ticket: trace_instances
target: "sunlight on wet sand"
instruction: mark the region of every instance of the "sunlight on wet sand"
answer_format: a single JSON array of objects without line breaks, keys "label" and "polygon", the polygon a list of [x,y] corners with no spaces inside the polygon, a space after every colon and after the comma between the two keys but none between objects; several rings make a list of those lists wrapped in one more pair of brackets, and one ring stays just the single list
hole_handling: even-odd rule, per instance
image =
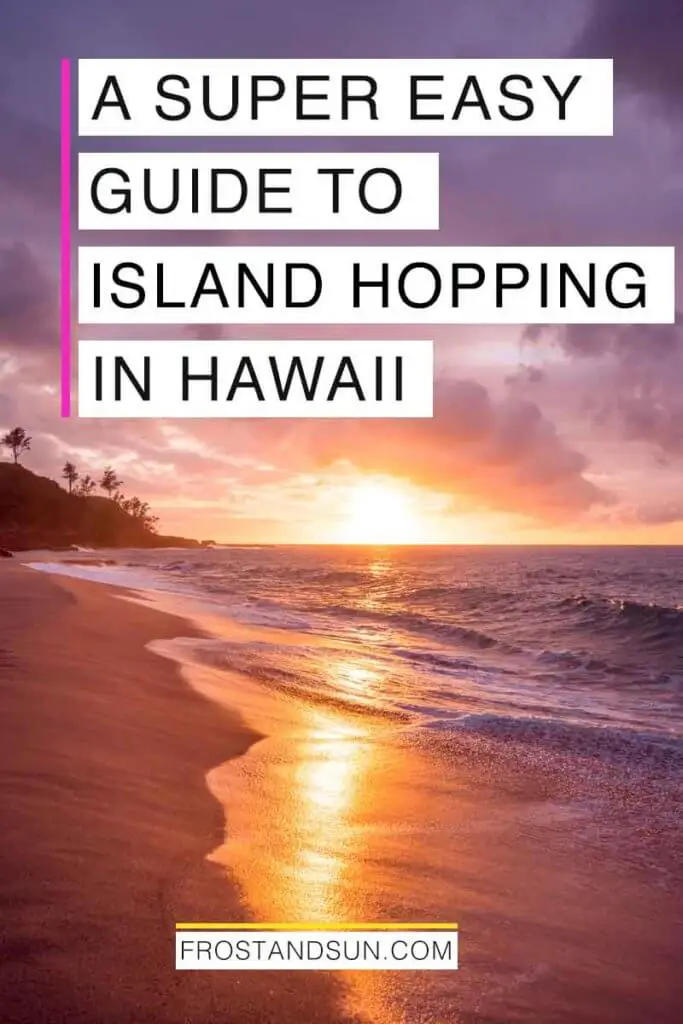
[{"label": "sunlight on wet sand", "polygon": [[[363,713],[302,701],[251,677],[206,666],[190,641],[153,643],[153,649],[180,662],[188,682],[206,697],[238,713],[261,736],[243,756],[217,766],[207,777],[208,787],[226,811],[227,839],[210,857],[238,882],[249,918],[258,922],[345,923],[392,921],[464,921],[462,962],[466,969],[458,972],[347,972],[335,975],[346,984],[349,1008],[375,1024],[548,1020],[635,1024],[652,991],[670,992],[671,915],[666,890],[657,891],[643,884],[640,871],[626,870],[617,850],[604,844],[590,805],[566,798],[544,773],[518,770],[502,746],[465,749],[462,739],[449,752],[415,744],[405,724],[368,713],[373,689],[383,684],[363,662],[320,644],[324,670],[344,694],[347,709],[356,703]],[[272,644],[275,631],[238,628],[237,636]],[[624,947],[624,930],[637,926],[642,939],[640,951]],[[236,634],[222,623],[220,636],[234,641]],[[292,633],[278,636],[279,645],[292,640]],[[620,993],[618,1017],[612,994]],[[640,962],[647,949],[647,973]],[[670,1020],[663,1004],[662,1024]]]},{"label": "sunlight on wet sand", "polygon": [[[344,924],[403,919],[398,891],[385,906],[388,878],[383,862],[388,818],[404,822],[406,793],[393,792],[380,782],[391,770],[392,748],[385,743],[387,724],[362,723],[339,713],[304,707],[297,708],[297,724],[253,747],[245,757],[217,768],[209,777],[210,790],[225,805],[229,830],[227,842],[212,857],[235,874],[256,920]],[[361,1010],[367,1019],[387,1023],[397,1020],[384,996],[386,987],[398,987],[396,976],[370,972],[345,973],[351,1010]]]},{"label": "sunlight on wet sand", "polygon": [[[192,685],[204,695],[232,708],[238,706],[246,724],[264,736],[244,756],[217,766],[207,778],[210,790],[224,807],[229,828],[225,843],[211,854],[211,860],[225,867],[239,884],[251,917],[258,922],[341,923],[410,920],[402,876],[390,854],[391,834],[410,832],[410,788],[400,783],[410,771],[406,750],[399,751],[390,739],[395,726],[366,714],[357,715],[286,699],[248,679],[201,666],[183,667]],[[391,1024],[399,1021],[386,996],[402,984],[395,974],[380,972],[345,972],[342,976],[348,988],[350,1008],[369,1020]],[[374,682],[363,665],[330,660],[329,670],[348,692],[363,691]],[[178,658],[178,647],[173,643],[153,646],[160,652]]]}]

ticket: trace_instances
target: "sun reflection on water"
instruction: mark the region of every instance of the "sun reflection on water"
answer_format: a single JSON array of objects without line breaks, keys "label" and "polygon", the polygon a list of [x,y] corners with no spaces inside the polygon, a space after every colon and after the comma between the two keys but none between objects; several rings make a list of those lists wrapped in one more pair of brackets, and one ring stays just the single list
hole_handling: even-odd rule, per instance
[{"label": "sun reflection on water", "polygon": [[[359,913],[357,896],[360,866],[364,861],[366,839],[364,821],[369,778],[378,751],[373,736],[377,724],[363,716],[320,705],[280,703],[278,698],[274,708],[288,715],[287,723],[255,722],[267,736],[241,759],[221,765],[212,779],[212,788],[226,808],[228,831],[225,844],[212,857],[234,872],[257,919],[270,920],[333,922],[353,920],[352,911]],[[380,673],[356,660],[326,660],[325,669],[331,690],[342,695],[349,704],[365,704],[381,681]]]},{"label": "sun reflection on water", "polygon": [[[387,884],[385,846],[387,823],[404,820],[406,791],[395,784],[396,755],[392,735],[396,723],[371,712],[388,679],[382,661],[360,646],[361,638],[343,652],[324,644],[312,649],[306,636],[307,657],[320,659],[307,670],[319,684],[313,703],[300,700],[294,686],[268,685],[267,667],[260,678],[192,664],[192,686],[238,715],[255,736],[245,753],[219,764],[206,778],[210,790],[225,809],[226,831],[223,843],[209,856],[237,886],[245,919],[254,922],[282,922],[342,925],[387,919],[386,891],[391,892],[391,910],[397,912],[396,892],[401,890],[403,873],[393,874]],[[344,972],[343,982],[350,1009],[365,1019],[393,1024],[397,1018],[389,1011],[381,972]],[[218,906],[204,919],[221,919]],[[286,657],[288,634],[281,642]],[[326,693],[334,700],[323,705]],[[286,677],[296,679],[296,670]]]},{"label": "sun reflection on water", "polygon": [[340,690],[345,696],[360,700],[361,697],[370,698],[381,677],[380,671],[348,661],[344,662],[335,662],[331,669],[331,684],[336,690]]},{"label": "sun reflection on water", "polygon": [[[380,665],[349,654],[334,658],[328,648],[321,653],[330,690],[342,696],[348,705],[358,704],[361,714],[335,707],[287,700],[262,687],[239,686],[243,704],[258,712],[246,720],[265,736],[241,758],[224,763],[210,778],[211,789],[226,808],[227,832],[225,843],[211,857],[226,868],[239,885],[251,921],[288,922],[337,925],[373,921],[384,917],[379,891],[378,837],[404,798],[391,784],[392,754],[383,735],[393,726],[368,712],[385,679]],[[345,972],[343,979],[350,1010],[362,1008],[365,1019],[394,1024],[395,1018],[388,1008],[385,979],[375,972]]]},{"label": "sun reflection on water", "polygon": [[311,729],[300,748],[298,765],[294,769],[292,798],[296,805],[298,824],[296,829],[297,847],[293,850],[290,892],[291,913],[305,920],[344,920],[344,894],[351,882],[353,855],[359,853],[358,844],[361,839],[355,820],[364,779],[369,769],[373,749],[364,740],[364,728],[343,721],[343,717],[315,710],[312,714]]}]

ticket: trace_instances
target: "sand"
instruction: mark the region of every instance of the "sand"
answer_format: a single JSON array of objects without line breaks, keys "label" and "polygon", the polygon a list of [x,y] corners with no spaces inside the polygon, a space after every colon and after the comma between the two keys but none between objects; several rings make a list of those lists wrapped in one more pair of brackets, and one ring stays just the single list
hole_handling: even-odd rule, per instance
[{"label": "sand", "polygon": [[[0,991],[3,1023],[202,1024],[371,1021],[381,1024],[669,1024],[680,1021],[683,987],[679,965],[683,939],[680,817],[666,772],[635,788],[620,769],[593,757],[564,758],[557,752],[530,758],[512,742],[481,739],[415,742],[408,728],[278,696],[262,685],[192,662],[192,648],[174,638],[194,635],[189,621],[133,603],[115,588],[40,573],[0,563],[0,810],[5,831],[0,853],[2,936]],[[461,926],[461,971],[436,973],[176,973],[173,968],[174,921],[249,920],[458,920]],[[249,631],[204,619],[203,628],[253,642]],[[267,638],[284,646],[294,638],[283,633]],[[340,669],[329,650],[329,672]]]},{"label": "sand", "polygon": [[277,973],[174,972],[174,921],[179,920],[249,920],[236,888],[205,856],[223,839],[223,812],[207,790],[204,776],[211,767],[243,753],[255,737],[238,719],[193,693],[170,662],[144,649],[149,639],[189,634],[189,627],[175,619],[114,598],[110,589],[79,581],[55,579],[9,563],[0,565],[0,814],[4,828],[0,854],[0,1016],[4,1024],[158,1024],[204,1024],[287,1020],[340,1021],[351,1019],[338,1010],[340,991],[332,978]]}]

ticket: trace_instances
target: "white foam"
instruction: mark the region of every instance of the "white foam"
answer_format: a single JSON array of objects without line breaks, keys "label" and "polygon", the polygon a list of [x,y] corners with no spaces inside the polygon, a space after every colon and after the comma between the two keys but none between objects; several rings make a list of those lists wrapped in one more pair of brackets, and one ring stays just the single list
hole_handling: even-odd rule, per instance
[{"label": "white foam", "polygon": [[74,562],[66,561],[62,562],[27,562],[22,564],[33,569],[51,574],[59,575],[112,585],[141,590],[158,589],[158,584],[153,574],[123,566],[85,564]]}]

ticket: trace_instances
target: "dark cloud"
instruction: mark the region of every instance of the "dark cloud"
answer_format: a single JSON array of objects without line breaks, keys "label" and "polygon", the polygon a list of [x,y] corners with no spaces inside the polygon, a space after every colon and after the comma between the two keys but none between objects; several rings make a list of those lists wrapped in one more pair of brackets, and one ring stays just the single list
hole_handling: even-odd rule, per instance
[{"label": "dark cloud", "polygon": [[22,242],[17,241],[4,248],[0,248],[0,347],[14,351],[43,349],[57,345],[58,299],[57,285],[41,267],[30,248]]},{"label": "dark cloud", "polygon": [[675,324],[634,325],[602,325],[580,324],[564,325],[558,328],[539,325],[530,325],[524,330],[523,341],[535,342],[553,335],[558,340],[566,354],[578,358],[592,358],[610,355],[621,361],[642,363],[647,362],[659,363],[663,360],[679,357],[683,341],[683,313],[677,312]]},{"label": "dark cloud", "polygon": [[4,104],[0,104],[0,136],[2,140],[2,158],[0,162],[0,186],[47,207],[57,207],[59,199],[59,140],[57,130],[49,128],[14,111]]},{"label": "dark cloud", "polygon": [[639,92],[651,95],[680,110],[683,103],[683,62],[681,58],[681,42],[683,38],[683,3],[679,0],[594,0],[593,12],[575,48],[575,55],[589,57],[612,57],[615,61],[615,76]]},{"label": "dark cloud", "polygon": [[510,374],[505,377],[505,382],[507,386],[513,389],[523,389],[529,386],[537,385],[543,383],[546,378],[546,371],[537,366],[521,364],[514,373]]},{"label": "dark cloud", "polygon": [[615,427],[624,440],[650,444],[664,457],[683,456],[683,318],[679,315],[677,323],[669,325],[635,325],[613,326],[575,325],[553,328],[530,327],[526,332],[526,340],[538,341],[547,337],[554,338],[568,357],[581,361],[595,360],[593,382],[586,385],[584,406],[598,425]]}]

